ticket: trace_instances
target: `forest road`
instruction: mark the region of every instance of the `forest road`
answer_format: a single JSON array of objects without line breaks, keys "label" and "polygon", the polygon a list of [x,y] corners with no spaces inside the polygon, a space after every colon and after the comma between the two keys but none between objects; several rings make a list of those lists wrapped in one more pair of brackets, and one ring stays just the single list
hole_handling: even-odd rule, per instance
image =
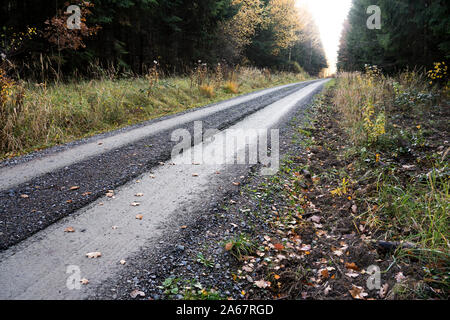
[{"label": "forest road", "polygon": [[[277,143],[276,129],[281,129],[292,114],[310,103],[313,96],[321,91],[327,80],[315,80],[260,91],[184,113],[150,121],[139,125],[58,147],[8,162],[0,163],[0,285],[0,299],[86,299],[105,281],[127,266],[127,258],[138,255],[140,250],[150,250],[164,233],[177,233],[179,220],[190,216],[195,207],[207,203],[211,192],[225,193],[230,188],[236,188],[238,179],[249,172],[251,163],[235,164],[239,157],[255,150],[261,151],[261,141],[254,135],[246,135],[246,143],[229,145],[227,137],[240,132],[270,132],[267,138],[271,140],[272,154]],[[171,156],[181,140],[172,141],[174,135],[178,137],[191,137],[188,153]],[[212,138],[196,141],[200,125],[200,136],[208,129],[217,129]],[[186,158],[186,154],[202,154],[199,162]],[[217,161],[217,150],[224,150],[223,156],[224,162]],[[270,166],[274,167],[279,159],[273,158]]]}]

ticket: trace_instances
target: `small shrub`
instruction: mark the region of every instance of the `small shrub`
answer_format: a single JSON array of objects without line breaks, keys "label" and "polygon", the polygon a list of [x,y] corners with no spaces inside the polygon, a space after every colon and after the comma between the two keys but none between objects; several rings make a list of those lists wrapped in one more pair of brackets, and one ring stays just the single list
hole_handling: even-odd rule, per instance
[{"label": "small shrub", "polygon": [[199,90],[202,95],[207,97],[209,98],[213,98],[215,96],[214,87],[212,85],[204,84],[199,86]]},{"label": "small shrub", "polygon": [[243,256],[247,256],[252,254],[254,253],[256,249],[256,245],[254,241],[250,240],[247,235],[243,234],[240,234],[240,235],[236,237],[231,239],[225,243],[225,250],[230,252],[236,259],[240,260]]},{"label": "small shrub", "polygon": [[225,84],[224,88],[227,93],[231,93],[236,94],[239,92],[238,85],[237,83],[230,81],[229,81]]}]

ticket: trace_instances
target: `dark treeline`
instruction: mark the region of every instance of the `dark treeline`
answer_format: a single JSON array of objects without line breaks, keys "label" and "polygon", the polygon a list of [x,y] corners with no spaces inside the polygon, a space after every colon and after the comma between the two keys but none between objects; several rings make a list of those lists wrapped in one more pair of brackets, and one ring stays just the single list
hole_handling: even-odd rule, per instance
[{"label": "dark treeline", "polygon": [[[110,67],[139,74],[145,72],[156,60],[167,72],[186,73],[199,61],[210,63],[224,62],[231,65],[245,64],[281,70],[299,71],[303,69],[312,74],[317,74],[327,66],[323,49],[316,28],[307,10],[296,8],[294,0],[92,0],[89,5],[79,0],[3,0],[1,8],[1,52],[14,66],[17,74],[39,77],[43,67],[61,70],[63,74],[81,73],[86,74],[99,66],[106,68]],[[82,23],[85,31],[62,29],[69,15],[64,13],[67,7],[75,3],[83,8]],[[18,35],[23,39],[14,46],[10,42]],[[28,28],[36,28],[36,33],[26,38]]]},{"label": "dark treeline", "polygon": [[[363,70],[365,64],[376,65],[380,67],[385,71],[390,73],[397,72],[406,68],[423,67],[429,68],[435,62],[446,61],[450,56],[450,25],[449,4],[448,0],[353,0],[352,7],[344,28],[338,58],[338,69],[348,71]],[[370,5],[378,5],[381,10],[381,29],[369,29],[366,24],[369,15],[366,11]]]}]

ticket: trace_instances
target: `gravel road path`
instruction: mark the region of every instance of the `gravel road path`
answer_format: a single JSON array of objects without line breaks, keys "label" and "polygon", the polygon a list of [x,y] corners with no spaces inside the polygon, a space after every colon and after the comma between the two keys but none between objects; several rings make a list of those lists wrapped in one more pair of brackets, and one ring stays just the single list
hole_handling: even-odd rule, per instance
[{"label": "gravel road path", "polygon": [[[92,291],[127,265],[119,262],[137,254],[142,248],[147,247],[175,228],[180,217],[193,214],[191,209],[209,205],[219,195],[234,187],[236,182],[248,172],[250,166],[160,164],[169,160],[175,142],[170,141],[170,134],[173,130],[183,128],[193,133],[193,120],[202,120],[204,130],[211,128],[222,130],[224,135],[230,129],[256,128],[260,129],[277,128],[291,112],[311,99],[312,95],[323,87],[324,81],[313,81],[283,87],[237,98],[177,116],[171,117],[105,136],[47,154],[3,166],[3,172],[36,166],[43,167],[38,173],[44,173],[16,186],[11,185],[11,180],[5,179],[1,182],[6,187],[0,193],[0,239],[1,243],[0,264],[0,299],[80,299],[88,297]],[[83,278],[89,279],[89,285],[83,286],[81,290],[69,290],[65,284],[69,276],[66,272],[68,266],[78,266]],[[102,257],[90,259],[86,257],[86,252],[102,252]],[[104,196],[108,190],[114,190],[114,197]],[[211,148],[221,140],[217,139],[205,148]],[[75,232],[63,232],[68,227],[73,228]],[[80,155],[81,150],[87,150],[88,156]],[[177,163],[177,158],[169,161]]]}]

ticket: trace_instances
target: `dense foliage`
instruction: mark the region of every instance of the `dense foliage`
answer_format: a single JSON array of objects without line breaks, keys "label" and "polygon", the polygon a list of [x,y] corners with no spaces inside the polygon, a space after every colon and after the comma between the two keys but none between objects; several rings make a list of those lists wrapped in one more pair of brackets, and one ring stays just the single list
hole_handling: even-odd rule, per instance
[{"label": "dense foliage", "polygon": [[[352,7],[342,36],[338,62],[338,69],[348,71],[363,70],[365,64],[376,65],[390,73],[399,71],[408,67],[423,67],[430,68],[434,62],[442,62],[450,58],[450,18],[448,1],[442,0],[353,0]],[[378,5],[381,10],[381,29],[368,29],[366,23],[369,16],[366,11],[370,5]]]},{"label": "dense foliage", "polygon": [[[326,67],[325,55],[314,24],[301,22],[310,16],[306,10],[297,8],[294,0],[93,0],[89,3],[81,0],[40,0],[5,0],[0,9],[2,18],[0,50],[5,64],[5,56],[15,67],[15,72],[25,76],[40,79],[53,75],[78,73],[89,74],[100,66],[117,69],[123,72],[144,73],[157,61],[168,72],[188,72],[200,61],[209,63],[250,64],[275,69],[296,71],[302,68],[311,73],[316,74]],[[65,13],[68,6],[73,4],[82,6],[82,30],[68,30],[61,27],[70,15]],[[11,48],[11,41],[22,32],[26,32],[29,27],[37,31],[30,39],[22,37],[16,41],[16,46]],[[70,43],[71,37],[75,43]]]}]

